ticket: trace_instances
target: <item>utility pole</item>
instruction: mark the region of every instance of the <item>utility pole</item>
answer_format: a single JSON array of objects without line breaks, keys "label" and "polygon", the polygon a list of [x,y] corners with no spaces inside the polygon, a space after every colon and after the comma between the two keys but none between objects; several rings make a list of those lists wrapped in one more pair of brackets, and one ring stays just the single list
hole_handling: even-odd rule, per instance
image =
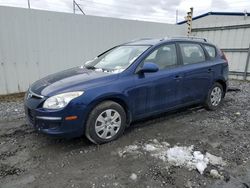
[{"label": "utility pole", "polygon": [[192,31],[192,23],[193,11],[193,7],[191,7],[189,12],[187,12],[187,18],[186,16],[187,24],[187,35],[190,36]]},{"label": "utility pole", "polygon": [[178,9],[176,9],[176,25],[178,22]]},{"label": "utility pole", "polygon": [[244,19],[245,21],[248,15],[246,8],[244,11]]},{"label": "utility pole", "polygon": [[73,12],[75,15],[75,0],[73,0]]},{"label": "utility pole", "polygon": [[30,10],[30,0],[28,0],[28,7]]}]

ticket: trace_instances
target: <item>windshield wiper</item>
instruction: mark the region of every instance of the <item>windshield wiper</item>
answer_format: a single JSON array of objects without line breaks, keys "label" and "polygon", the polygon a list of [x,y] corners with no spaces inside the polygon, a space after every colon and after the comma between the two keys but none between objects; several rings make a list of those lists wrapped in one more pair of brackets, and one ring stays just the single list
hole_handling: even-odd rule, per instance
[{"label": "windshield wiper", "polygon": [[97,68],[94,66],[90,65],[86,65],[84,66],[88,69],[95,70]]},{"label": "windshield wiper", "polygon": [[101,68],[90,65],[86,65],[84,66],[88,69],[95,70],[102,70],[104,72],[112,72],[115,70],[113,69]]}]

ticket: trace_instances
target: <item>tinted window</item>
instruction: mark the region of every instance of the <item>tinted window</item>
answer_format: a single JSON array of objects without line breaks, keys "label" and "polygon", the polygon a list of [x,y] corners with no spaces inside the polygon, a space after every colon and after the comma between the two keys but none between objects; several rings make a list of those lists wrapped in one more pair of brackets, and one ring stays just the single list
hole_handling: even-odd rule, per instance
[{"label": "tinted window", "polygon": [[159,69],[165,69],[174,66],[178,65],[177,64],[177,60],[176,49],[175,44],[170,44],[162,46],[161,47],[153,51],[144,61],[144,63],[147,62],[151,62],[157,64],[159,67]]},{"label": "tinted window", "polygon": [[205,56],[204,52],[202,48],[199,44],[189,43],[180,43],[180,47],[182,55],[184,65],[185,64],[189,64],[198,63],[204,61],[205,61]]},{"label": "tinted window", "polygon": [[208,53],[209,57],[214,58],[215,58],[216,54],[216,51],[214,47],[208,45],[204,45],[205,48]]}]

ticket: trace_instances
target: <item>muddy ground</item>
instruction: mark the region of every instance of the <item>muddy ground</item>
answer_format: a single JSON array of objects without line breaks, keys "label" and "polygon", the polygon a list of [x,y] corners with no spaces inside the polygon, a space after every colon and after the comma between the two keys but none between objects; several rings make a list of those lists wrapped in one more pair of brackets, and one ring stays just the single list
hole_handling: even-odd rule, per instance
[{"label": "muddy ground", "polygon": [[[34,187],[61,187],[174,187],[227,187],[248,188],[250,185],[250,162],[249,158],[250,150],[250,82],[231,81],[231,86],[235,86],[241,89],[241,92],[231,92],[227,94],[221,107],[216,111],[211,112],[199,107],[184,109],[180,111],[164,114],[160,116],[134,123],[128,128],[123,136],[118,140],[108,144],[97,146],[92,144],[84,138],[79,138],[71,140],[53,139],[35,132],[25,124],[22,106],[22,98],[0,99],[0,188],[13,187],[23,188]],[[189,170],[183,167],[169,166],[163,161],[153,157],[146,152],[138,154],[119,156],[118,151],[130,145],[147,143],[155,138],[160,142],[166,141],[173,146],[177,145],[182,146],[192,146],[203,153],[207,152],[220,157],[227,163],[224,167],[213,166],[209,165],[202,176],[197,170]],[[223,179],[217,179],[210,176],[209,172],[212,168],[216,169],[223,177]]]}]

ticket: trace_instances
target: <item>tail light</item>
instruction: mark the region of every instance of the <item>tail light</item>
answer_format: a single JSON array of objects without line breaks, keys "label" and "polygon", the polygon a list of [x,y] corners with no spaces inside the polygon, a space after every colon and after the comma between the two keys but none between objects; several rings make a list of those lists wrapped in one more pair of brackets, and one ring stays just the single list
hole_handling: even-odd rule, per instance
[{"label": "tail light", "polygon": [[226,62],[227,64],[228,62],[228,61],[226,57],[224,52],[221,50],[220,49],[221,54],[221,58],[225,60]]}]

